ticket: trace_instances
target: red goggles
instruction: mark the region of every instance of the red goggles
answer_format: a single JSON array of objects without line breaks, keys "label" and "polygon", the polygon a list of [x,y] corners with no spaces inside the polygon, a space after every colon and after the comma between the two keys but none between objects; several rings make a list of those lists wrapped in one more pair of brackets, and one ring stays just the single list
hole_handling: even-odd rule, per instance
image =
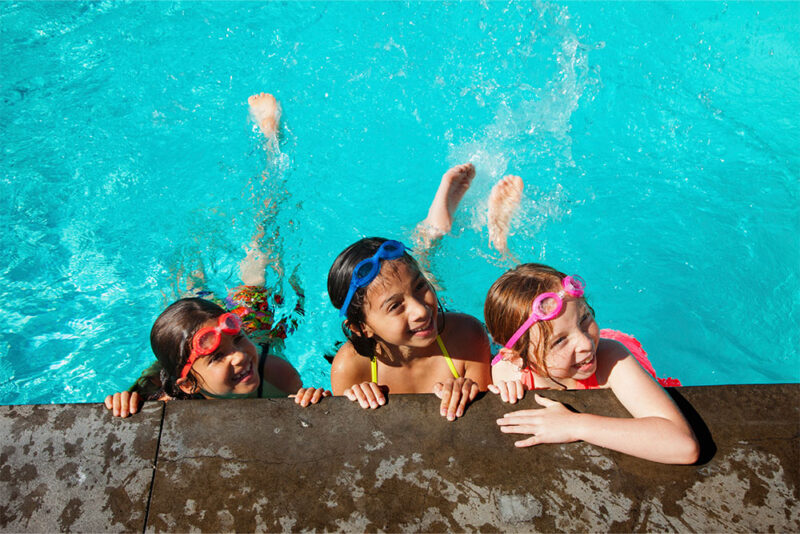
[{"label": "red goggles", "polygon": [[219,317],[217,325],[213,327],[206,327],[199,330],[195,333],[192,339],[192,346],[190,355],[180,374],[180,378],[185,378],[194,363],[198,357],[210,354],[217,350],[220,344],[222,334],[231,335],[237,334],[241,331],[242,323],[241,318],[237,315],[233,313],[225,313]]}]

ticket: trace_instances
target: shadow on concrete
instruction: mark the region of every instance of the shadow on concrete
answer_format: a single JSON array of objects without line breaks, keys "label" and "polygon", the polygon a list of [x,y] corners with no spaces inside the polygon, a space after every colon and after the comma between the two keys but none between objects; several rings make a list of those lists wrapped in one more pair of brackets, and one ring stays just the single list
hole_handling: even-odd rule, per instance
[{"label": "shadow on concrete", "polygon": [[704,465],[711,461],[717,452],[717,448],[710,431],[703,419],[688,400],[675,388],[664,388],[672,398],[684,415],[689,423],[700,445],[700,452],[698,460],[695,465]]}]

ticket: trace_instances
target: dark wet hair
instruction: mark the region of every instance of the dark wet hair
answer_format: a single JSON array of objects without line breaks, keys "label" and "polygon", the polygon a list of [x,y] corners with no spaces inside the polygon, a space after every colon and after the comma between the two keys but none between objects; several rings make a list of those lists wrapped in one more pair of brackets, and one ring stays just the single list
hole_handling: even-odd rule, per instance
[{"label": "dark wet hair", "polygon": [[[178,374],[189,358],[191,350],[191,341],[195,333],[210,319],[215,319],[224,314],[225,310],[213,302],[200,298],[183,298],[168,306],[157,318],[151,330],[150,337],[151,347],[162,369],[160,379],[162,386],[162,391],[173,398],[191,398],[195,395],[185,393],[175,383],[178,378]],[[187,378],[198,389],[195,376],[190,372]]]},{"label": "dark wet hair", "polygon": [[[374,255],[383,243],[389,239],[377,237],[368,237],[355,242],[338,255],[329,271],[327,285],[329,296],[334,307],[340,309],[348,293],[353,272],[358,263]],[[342,323],[342,330],[359,354],[371,358],[375,353],[377,342],[374,338],[367,338],[350,329],[347,325],[363,325],[365,321],[364,305],[369,284],[356,290],[346,311],[346,321]],[[395,260],[403,263],[416,272],[423,273],[416,261],[406,250],[403,255]]]}]

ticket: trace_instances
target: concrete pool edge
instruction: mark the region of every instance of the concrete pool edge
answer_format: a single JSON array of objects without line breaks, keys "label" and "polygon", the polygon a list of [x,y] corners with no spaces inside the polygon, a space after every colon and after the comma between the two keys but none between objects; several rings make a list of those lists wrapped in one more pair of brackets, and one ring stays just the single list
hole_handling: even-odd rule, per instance
[{"label": "concrete pool edge", "polygon": [[[691,421],[703,445],[700,463],[690,466],[663,466],[581,443],[514,449],[514,437],[499,433],[493,420],[511,409],[489,394],[477,400],[461,420],[449,423],[438,416],[436,399],[430,395],[395,395],[379,410],[365,411],[343,398],[327,399],[320,405],[301,410],[288,399],[199,402],[148,403],[140,414],[124,420],[114,419],[98,404],[0,406],[0,531],[283,531],[306,530],[371,531],[579,530],[606,531],[800,531],[800,384],[684,387],[669,390]],[[625,412],[608,391],[573,391],[546,393],[580,411],[619,416]],[[513,409],[535,407],[531,395]]]}]

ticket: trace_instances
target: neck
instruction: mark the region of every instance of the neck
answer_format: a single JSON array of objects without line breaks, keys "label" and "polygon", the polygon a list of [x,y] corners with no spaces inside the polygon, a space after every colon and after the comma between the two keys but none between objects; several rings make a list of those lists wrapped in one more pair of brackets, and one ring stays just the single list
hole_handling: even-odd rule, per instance
[{"label": "neck", "polygon": [[580,389],[576,380],[569,378],[553,378],[547,375],[539,373],[535,370],[531,369],[535,377],[535,386],[547,389],[557,389],[561,390],[570,389]]},{"label": "neck", "polygon": [[392,345],[379,341],[376,348],[376,357],[384,363],[393,366],[403,366],[415,360],[431,356],[434,353],[432,347],[437,347],[435,337],[430,345],[423,347],[414,347],[398,345]]}]

